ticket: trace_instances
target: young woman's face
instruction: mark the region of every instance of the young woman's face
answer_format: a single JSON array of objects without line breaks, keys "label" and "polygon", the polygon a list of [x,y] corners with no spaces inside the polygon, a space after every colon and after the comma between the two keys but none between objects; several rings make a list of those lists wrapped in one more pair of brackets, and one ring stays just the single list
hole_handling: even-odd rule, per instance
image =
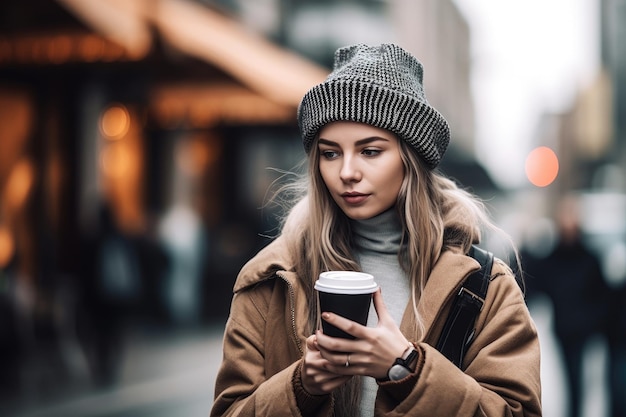
[{"label": "young woman's face", "polygon": [[401,150],[397,137],[387,130],[356,122],[339,121],[327,124],[320,131],[317,145],[319,149],[319,167],[322,178],[332,197],[346,215],[355,220],[372,218],[390,208],[395,204],[404,176],[404,168],[400,154]]}]

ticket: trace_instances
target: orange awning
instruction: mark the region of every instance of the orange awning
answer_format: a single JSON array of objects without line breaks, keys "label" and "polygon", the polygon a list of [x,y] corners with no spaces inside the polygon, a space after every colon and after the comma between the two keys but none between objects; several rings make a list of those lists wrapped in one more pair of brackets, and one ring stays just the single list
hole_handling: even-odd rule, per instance
[{"label": "orange awning", "polygon": [[305,92],[314,85],[322,81],[328,73],[328,69],[276,45],[237,22],[201,4],[188,0],[57,0],[100,34],[121,44],[133,54],[146,54],[150,47],[149,28],[154,27],[166,43],[182,52],[205,61],[221,69],[251,89],[278,103],[297,106]]}]

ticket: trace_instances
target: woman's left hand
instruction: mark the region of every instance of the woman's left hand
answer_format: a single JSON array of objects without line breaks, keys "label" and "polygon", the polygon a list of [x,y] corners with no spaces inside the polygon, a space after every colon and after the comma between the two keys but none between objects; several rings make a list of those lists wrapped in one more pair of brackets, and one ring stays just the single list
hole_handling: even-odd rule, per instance
[{"label": "woman's left hand", "polygon": [[363,326],[358,323],[332,313],[322,312],[322,318],[342,330],[354,336],[356,340],[352,340],[327,336],[318,330],[316,336],[319,349],[322,357],[330,363],[326,365],[329,371],[344,375],[365,375],[380,379],[386,378],[389,369],[397,358],[401,356],[411,344],[401,332],[388,312],[379,289],[373,296],[373,302],[378,318],[378,323],[376,327],[369,327]]}]

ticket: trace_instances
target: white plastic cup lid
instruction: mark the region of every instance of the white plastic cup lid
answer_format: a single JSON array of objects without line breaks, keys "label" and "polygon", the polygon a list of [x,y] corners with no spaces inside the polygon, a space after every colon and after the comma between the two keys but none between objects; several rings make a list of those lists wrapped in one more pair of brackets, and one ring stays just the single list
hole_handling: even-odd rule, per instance
[{"label": "white plastic cup lid", "polygon": [[378,288],[378,284],[374,281],[374,277],[370,274],[354,271],[328,271],[320,274],[319,278],[315,284],[315,289],[322,292],[341,294],[350,294],[348,295],[374,293]]}]

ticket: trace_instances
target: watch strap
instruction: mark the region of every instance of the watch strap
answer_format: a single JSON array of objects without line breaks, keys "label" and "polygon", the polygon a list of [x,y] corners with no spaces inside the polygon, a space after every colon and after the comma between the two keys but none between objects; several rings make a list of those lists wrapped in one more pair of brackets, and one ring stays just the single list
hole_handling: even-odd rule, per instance
[{"label": "watch strap", "polygon": [[414,361],[418,354],[417,350],[413,347],[412,346],[406,351],[409,351],[408,355],[401,357],[395,359],[394,365],[400,365],[406,368],[411,372],[413,372],[413,369],[411,367],[411,363]]},{"label": "watch strap", "polygon": [[414,371],[411,365],[415,360],[418,355],[418,351],[411,345],[403,354],[401,357],[397,358],[389,369],[387,373],[387,377],[383,381],[387,381],[391,380],[396,381],[404,378],[414,372]]}]

